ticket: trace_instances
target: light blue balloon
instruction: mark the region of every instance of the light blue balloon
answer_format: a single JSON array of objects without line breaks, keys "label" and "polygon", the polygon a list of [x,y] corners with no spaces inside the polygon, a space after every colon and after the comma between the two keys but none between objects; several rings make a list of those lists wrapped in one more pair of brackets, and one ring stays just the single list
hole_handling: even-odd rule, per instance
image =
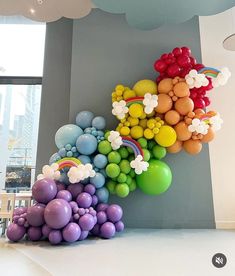
[{"label": "light blue balloon", "polygon": [[64,147],[60,149],[59,148],[58,154],[63,158],[66,156],[67,152],[65,148]]},{"label": "light blue balloon", "polygon": [[85,164],[90,163],[91,163],[91,160],[89,156],[84,155],[80,155],[78,158],[81,162],[81,163],[85,165]]},{"label": "light blue balloon", "polygon": [[60,149],[64,147],[65,145],[69,144],[73,146],[75,145],[78,137],[83,134],[83,130],[78,126],[73,124],[67,124],[58,129],[58,130],[55,135],[55,140],[56,146]]},{"label": "light blue balloon", "polygon": [[82,154],[86,155],[90,155],[94,153],[96,151],[97,147],[97,141],[95,137],[90,134],[84,134],[80,136],[79,136],[76,143],[77,150]]},{"label": "light blue balloon", "polygon": [[54,153],[50,158],[49,161],[49,165],[50,165],[56,162],[61,159],[61,157],[58,153]]},{"label": "light blue balloon", "polygon": [[107,203],[109,198],[109,193],[107,189],[108,188],[103,187],[98,189],[97,189],[95,194],[98,198],[98,201],[101,203]]},{"label": "light blue balloon", "polygon": [[96,188],[100,188],[104,186],[105,182],[105,177],[100,173],[98,171],[94,177],[90,177],[90,183],[94,185]]},{"label": "light blue balloon", "polygon": [[99,172],[106,178],[107,178],[107,175],[105,169],[101,169]]},{"label": "light blue balloon", "polygon": [[90,127],[91,127],[93,118],[94,118],[94,114],[92,112],[88,111],[82,111],[78,113],[76,117],[76,124],[83,129]]},{"label": "light blue balloon", "polygon": [[63,172],[62,171],[60,178],[59,177],[59,182],[61,182],[67,185],[69,185],[70,184],[69,179],[67,175],[67,173]]},{"label": "light blue balloon", "polygon": [[105,168],[105,165],[106,167],[108,161],[106,156],[102,154],[98,154],[94,157],[93,162],[94,166],[97,168],[101,169]]},{"label": "light blue balloon", "polygon": [[106,123],[105,119],[103,118],[105,117],[99,116],[95,117],[92,121],[92,127],[95,127],[97,131],[98,130],[102,130],[105,129]]}]

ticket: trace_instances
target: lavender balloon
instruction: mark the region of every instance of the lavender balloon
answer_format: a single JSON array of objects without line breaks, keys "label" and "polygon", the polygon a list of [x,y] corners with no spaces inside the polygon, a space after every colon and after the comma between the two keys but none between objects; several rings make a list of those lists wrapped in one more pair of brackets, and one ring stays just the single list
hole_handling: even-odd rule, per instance
[{"label": "lavender balloon", "polygon": [[67,201],[68,202],[70,202],[72,200],[72,196],[70,192],[66,190],[62,190],[58,192],[56,196],[56,198],[63,199]]},{"label": "lavender balloon", "polygon": [[79,220],[79,225],[83,231],[90,231],[94,226],[95,222],[92,215],[88,214],[86,214],[82,216]]},{"label": "lavender balloon", "polygon": [[24,227],[17,225],[19,224],[11,223],[8,227],[6,232],[7,238],[11,241],[15,242],[21,240],[24,236],[26,232],[26,229]]},{"label": "lavender balloon", "polygon": [[68,202],[62,199],[55,199],[48,203],[48,204],[45,209],[44,216],[46,223],[48,226],[54,229],[60,229],[67,225],[70,220],[72,214],[72,210],[71,207]]},{"label": "lavender balloon", "polygon": [[103,211],[101,211],[97,213],[97,222],[98,224],[102,224],[106,222],[107,220],[107,216],[105,212]]},{"label": "lavender balloon", "polygon": [[100,225],[98,224],[96,224],[91,231],[91,233],[95,236],[99,236],[100,234]]},{"label": "lavender balloon", "polygon": [[105,211],[107,209],[109,205],[105,203],[100,203],[99,205],[98,203],[96,210],[97,212],[101,211]]},{"label": "lavender balloon", "polygon": [[66,187],[64,183],[57,181],[56,182],[57,190],[58,192],[62,190],[66,190]]},{"label": "lavender balloon", "polygon": [[78,240],[80,241],[84,240],[88,237],[89,231],[81,231],[81,234]]},{"label": "lavender balloon", "polygon": [[119,221],[122,217],[123,213],[122,209],[119,205],[115,204],[110,205],[106,210],[106,213],[109,220],[114,223]]},{"label": "lavender balloon", "polygon": [[116,231],[115,228],[114,224],[110,222],[105,222],[100,228],[100,236],[104,238],[108,239],[112,238],[115,234]]},{"label": "lavender balloon", "polygon": [[78,206],[84,208],[88,208],[90,207],[92,203],[92,199],[91,195],[85,192],[84,192],[80,194],[79,194],[76,200],[78,204]]},{"label": "lavender balloon", "polygon": [[37,227],[43,225],[45,223],[44,216],[44,212],[45,208],[44,205],[38,204],[35,205],[28,208],[26,218],[28,222],[31,226],[33,226]]},{"label": "lavender balloon", "polygon": [[91,194],[89,195],[94,195],[96,191],[96,189],[94,185],[92,184],[87,184],[84,188],[84,192]]},{"label": "lavender balloon", "polygon": [[44,237],[48,238],[49,235],[52,230],[53,229],[48,226],[49,225],[44,224],[42,227],[42,233]]},{"label": "lavender balloon", "polygon": [[41,227],[35,227],[31,226],[33,227],[29,227],[28,232],[27,230],[28,238],[32,241],[39,241],[42,237],[42,232]]},{"label": "lavender balloon", "polygon": [[76,199],[79,194],[83,192],[83,190],[84,186],[80,183],[76,183],[74,184],[70,184],[67,189],[72,195],[72,198],[75,199]]},{"label": "lavender balloon", "polygon": [[32,188],[32,193],[33,197],[37,202],[46,204],[50,201],[54,199],[57,193],[57,189],[55,181],[51,179],[45,178],[35,182]]},{"label": "lavender balloon", "polygon": [[62,234],[65,241],[70,242],[74,242],[78,240],[81,234],[81,229],[77,223],[72,223],[74,222],[70,223],[63,229]]},{"label": "lavender balloon", "polygon": [[121,221],[119,221],[115,223],[115,226],[116,232],[120,232],[124,230],[124,223]]},{"label": "lavender balloon", "polygon": [[60,230],[52,230],[49,235],[48,238],[51,244],[55,245],[61,243],[62,239],[62,235]]}]

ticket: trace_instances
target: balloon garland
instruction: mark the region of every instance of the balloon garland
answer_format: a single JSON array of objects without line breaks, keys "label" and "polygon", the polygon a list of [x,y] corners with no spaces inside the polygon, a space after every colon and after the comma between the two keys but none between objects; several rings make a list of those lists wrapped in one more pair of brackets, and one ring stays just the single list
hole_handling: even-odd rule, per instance
[{"label": "balloon garland", "polygon": [[231,74],[226,67],[220,70],[197,64],[188,47],[174,48],[171,53],[165,53],[155,62],[154,67],[159,74],[156,81],[146,79],[136,82],[132,88],[121,84],[117,85],[112,93],[112,113],[120,121],[115,130],[109,131],[105,130],[106,123],[104,117],[96,116],[90,111],[79,112],[76,117],[76,124],[63,125],[55,134],[55,143],[58,148],[58,152],[54,153],[49,160],[49,165],[45,165],[32,188],[32,193],[36,204],[28,208],[22,207],[14,209],[13,222],[7,229],[7,237],[12,241],[19,241],[27,234],[28,239],[35,241],[45,238],[49,240],[51,244],[58,244],[63,241],[69,243],[86,239],[90,235],[98,236],[104,238],[111,238],[118,232],[123,231],[124,227],[122,220],[123,210],[118,204],[108,204],[109,195],[112,194],[124,198],[138,188],[148,195],[158,195],[167,191],[171,184],[172,174],[169,166],[161,160],[169,153],[177,153],[183,150],[192,155],[199,154],[204,143],[208,143],[214,139],[216,131],[220,129],[223,122],[219,114],[215,111],[208,111],[204,108],[210,105],[210,100],[205,94],[210,90],[221,85],[225,85]]}]

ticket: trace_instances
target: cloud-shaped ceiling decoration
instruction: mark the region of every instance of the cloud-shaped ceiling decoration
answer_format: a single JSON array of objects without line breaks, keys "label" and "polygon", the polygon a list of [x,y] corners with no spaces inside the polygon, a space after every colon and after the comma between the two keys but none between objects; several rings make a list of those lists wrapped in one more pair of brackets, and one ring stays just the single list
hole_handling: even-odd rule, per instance
[{"label": "cloud-shaped ceiling decoration", "polygon": [[63,17],[71,18],[73,19],[77,18],[81,18],[89,14],[91,10],[94,6],[91,0],[0,0],[0,15],[22,15],[33,20],[46,22],[50,22],[55,21]]},{"label": "cloud-shaped ceiling decoration", "polygon": [[211,0],[207,1],[203,0],[118,0],[120,1],[112,0],[93,0],[93,3],[99,8],[105,11],[112,13],[125,13],[127,21],[131,26],[142,29],[153,29],[165,24],[179,23],[186,21],[191,18],[195,15],[201,15],[199,16],[216,14],[223,11],[227,10],[235,5],[235,0]]},{"label": "cloud-shaped ceiling decoration", "polygon": [[117,0],[46,0],[0,0],[0,15],[21,15],[37,21],[44,21],[48,22],[55,21],[62,17],[73,18],[73,19],[83,17],[89,14],[92,8],[95,6],[100,9],[111,13],[125,14],[127,20],[130,25],[141,29],[154,29],[164,24],[181,23],[191,18],[195,15],[209,15],[216,14],[230,8],[235,5],[235,0],[215,0],[211,1],[199,0]]}]

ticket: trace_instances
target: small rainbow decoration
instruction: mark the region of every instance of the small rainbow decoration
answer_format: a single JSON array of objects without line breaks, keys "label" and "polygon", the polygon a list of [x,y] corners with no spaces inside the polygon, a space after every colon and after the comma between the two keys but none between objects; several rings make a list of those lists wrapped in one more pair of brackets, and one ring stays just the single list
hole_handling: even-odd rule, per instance
[{"label": "small rainbow decoration", "polygon": [[205,74],[207,76],[214,77],[215,79],[220,72],[220,70],[210,67],[205,67],[201,69],[197,72],[203,74]]},{"label": "small rainbow decoration", "polygon": [[138,157],[136,156],[141,155],[143,158],[144,156],[143,151],[139,143],[133,139],[128,137],[123,137],[122,135],[123,146],[126,146],[130,148],[134,151],[135,157]]},{"label": "small rainbow decoration", "polygon": [[126,102],[126,106],[128,106],[128,107],[132,104],[136,103],[143,104],[144,97],[138,96],[140,97],[135,97],[129,98],[125,100]]},{"label": "small rainbow decoration", "polygon": [[69,157],[61,159],[56,162],[59,166],[59,169],[57,170],[61,170],[66,167],[76,167],[80,164],[81,164],[80,160],[76,158],[72,157]]}]

